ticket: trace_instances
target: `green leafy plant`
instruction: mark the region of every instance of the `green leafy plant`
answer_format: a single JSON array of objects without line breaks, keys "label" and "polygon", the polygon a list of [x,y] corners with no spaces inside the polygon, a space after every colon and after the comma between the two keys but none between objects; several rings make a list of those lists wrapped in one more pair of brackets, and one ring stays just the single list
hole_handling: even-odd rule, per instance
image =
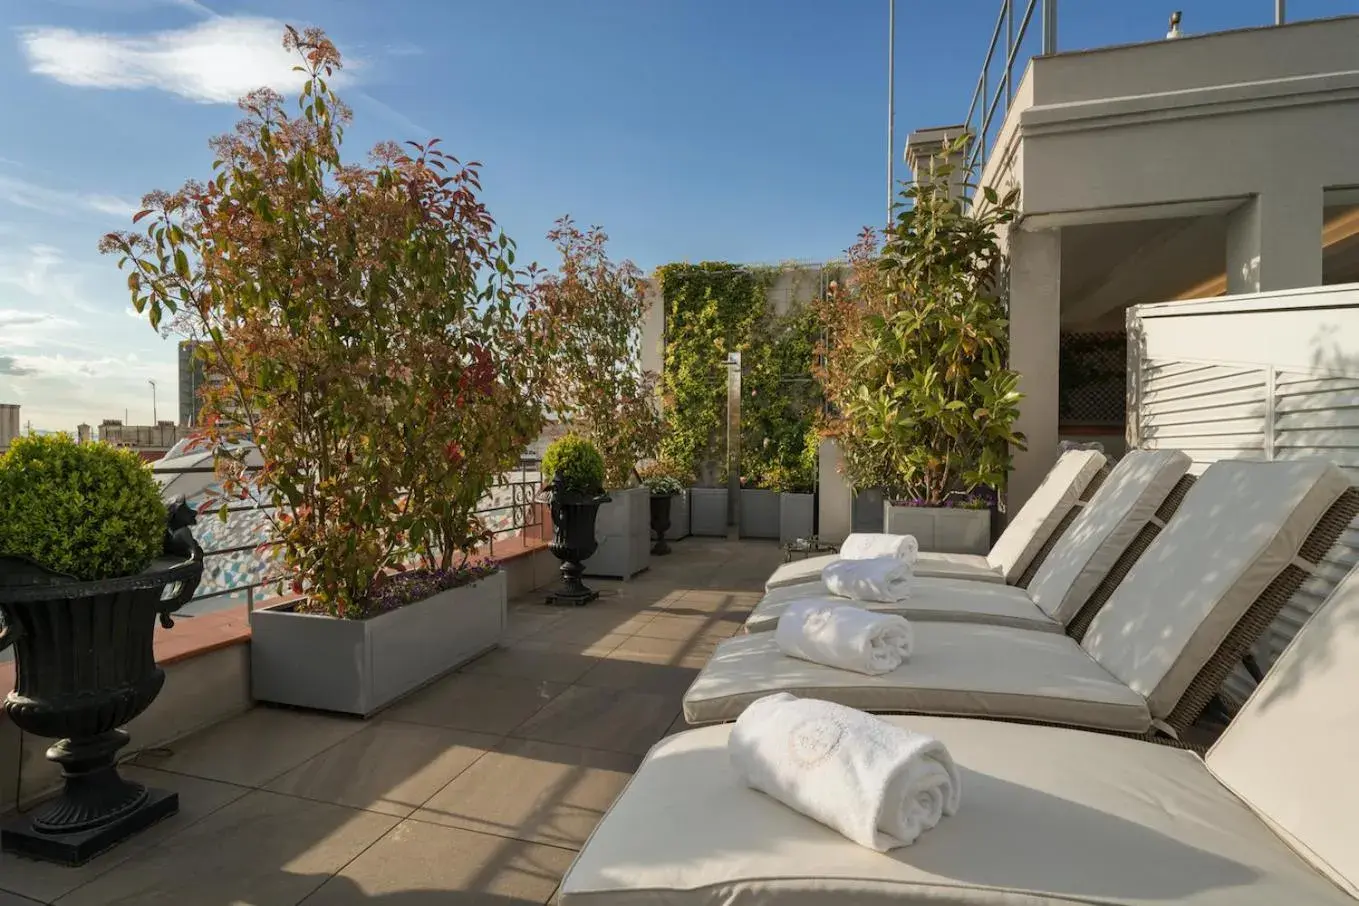
[{"label": "green leafy plant", "polygon": [[[225,515],[227,501],[261,488],[270,502],[271,535],[309,609],[345,618],[368,615],[383,577],[414,559],[443,572],[466,560],[488,534],[475,512],[486,491],[541,427],[543,414],[535,389],[551,345],[544,342],[549,327],[525,289],[533,273],[514,268],[514,247],[481,203],[477,164],[463,165],[439,149],[439,142],[377,145],[367,166],[340,158],[349,112],[327,84],[342,62],[333,44],[320,31],[287,29],[283,45],[299,53],[304,79],[294,116],[275,92],[260,89],[241,101],[245,116],[234,133],[215,139],[213,175],[206,183],[189,182],[178,193],[151,192],[134,222],[148,221],[143,233],[109,233],[100,249],[119,256],[134,306],[156,328],[168,314],[203,339],[203,358],[212,374],[203,393],[202,440],[215,454],[224,497],[211,503]],[[258,473],[245,470],[243,439],[256,443],[265,465]]]},{"label": "green leafy plant", "polygon": [[639,473],[642,483],[653,496],[674,496],[683,492],[687,485],[679,469],[669,463],[661,461],[657,461],[648,464],[639,469]]},{"label": "green leafy plant", "polygon": [[608,257],[606,233],[597,226],[583,231],[568,217],[562,217],[548,235],[561,257],[560,268],[542,279],[535,291],[548,320],[544,336],[552,350],[554,369],[544,388],[562,421],[594,443],[604,461],[608,488],[623,488],[632,484],[637,462],[654,455],[661,438],[661,422],[656,403],[656,375],[641,368],[640,334],[646,309],[641,272],[628,260],[617,264]]},{"label": "green leafy plant", "polygon": [[578,435],[569,434],[555,440],[547,447],[542,460],[541,469],[545,485],[551,485],[556,476],[560,473],[566,491],[579,494],[596,495],[603,492],[606,473],[604,459],[591,441]]},{"label": "green leafy plant", "polygon": [[87,582],[130,575],[145,569],[162,550],[168,515],[149,467],[134,453],[102,443],[77,444],[67,435],[17,437],[0,460],[0,554],[25,556],[46,568]]},{"label": "green leafy plant", "polygon": [[[851,252],[859,282],[826,310],[827,334],[833,334],[837,349],[828,351],[825,387],[837,414],[831,425],[844,450],[852,483],[857,487],[883,486],[891,497],[918,499],[928,506],[940,506],[979,487],[1003,489],[1014,448],[1024,448],[1024,438],[1013,430],[1020,398],[1017,373],[1006,367],[1008,322],[999,280],[1004,262],[996,231],[1015,220],[1018,190],[1002,196],[987,186],[970,211],[952,188],[954,168],[947,160],[960,147],[949,147],[934,160],[928,175],[903,190],[903,203],[879,253],[870,231]],[[859,313],[842,312],[843,306],[859,306]]]}]

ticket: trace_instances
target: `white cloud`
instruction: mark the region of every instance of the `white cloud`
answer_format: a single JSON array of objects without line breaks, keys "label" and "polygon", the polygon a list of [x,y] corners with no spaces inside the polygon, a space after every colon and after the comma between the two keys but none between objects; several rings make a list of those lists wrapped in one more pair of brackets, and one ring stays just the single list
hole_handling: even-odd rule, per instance
[{"label": "white cloud", "polygon": [[92,194],[54,189],[11,176],[0,175],[0,200],[16,206],[48,213],[72,216],[92,212],[129,220],[139,209],[134,202],[107,194]]},{"label": "white cloud", "polygon": [[[21,38],[31,71],[73,86],[106,89],[161,89],[201,103],[233,103],[240,97],[262,86],[288,93],[300,87],[304,75],[293,71],[298,57],[281,46],[285,23],[269,18],[216,16],[188,27],[138,36],[79,31],[67,28],[41,27],[21,30]],[[178,4],[210,15],[202,3],[180,0]],[[342,83],[341,72],[332,81]]]}]

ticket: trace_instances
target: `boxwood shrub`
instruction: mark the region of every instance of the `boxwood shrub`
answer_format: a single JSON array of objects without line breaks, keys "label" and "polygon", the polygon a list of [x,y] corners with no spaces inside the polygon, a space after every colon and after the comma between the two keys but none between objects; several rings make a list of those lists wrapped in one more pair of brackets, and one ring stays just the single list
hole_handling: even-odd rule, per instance
[{"label": "boxwood shrub", "polygon": [[131,575],[144,569],[162,552],[167,513],[149,467],[135,453],[102,443],[78,444],[67,435],[18,437],[0,459],[0,554],[25,556],[47,569],[88,581]]}]

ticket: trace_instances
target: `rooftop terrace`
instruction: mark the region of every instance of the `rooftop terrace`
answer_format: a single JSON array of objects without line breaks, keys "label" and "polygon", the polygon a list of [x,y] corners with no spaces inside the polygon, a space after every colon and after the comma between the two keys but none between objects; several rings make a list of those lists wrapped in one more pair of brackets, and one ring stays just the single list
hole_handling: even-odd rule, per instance
[{"label": "rooftop terrace", "polygon": [[652,743],[682,728],[681,696],[718,641],[736,632],[782,554],[775,543],[689,538],[630,582],[591,581],[603,596],[579,610],[548,607],[538,592],[512,601],[505,645],[367,721],[261,706],[164,749],[140,753],[124,768],[128,777],[181,794],[181,813],[77,870],[0,856],[0,906],[103,904],[173,904],[177,906],[331,906],[352,903],[417,906],[463,902],[500,905],[549,902],[571,860]]}]

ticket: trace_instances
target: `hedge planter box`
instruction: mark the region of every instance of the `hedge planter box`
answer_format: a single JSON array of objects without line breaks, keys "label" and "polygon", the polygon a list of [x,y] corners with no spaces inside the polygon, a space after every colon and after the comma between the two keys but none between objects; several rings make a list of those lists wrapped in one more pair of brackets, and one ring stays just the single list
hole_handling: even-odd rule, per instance
[{"label": "hedge planter box", "polygon": [[728,492],[726,488],[713,488],[695,487],[690,490],[690,531],[693,536],[726,537],[728,530]]},{"label": "hedge planter box", "polygon": [[260,701],[366,716],[499,645],[506,624],[507,578],[503,570],[471,584],[446,590],[426,599],[362,621],[293,612],[291,603],[256,610],[251,617],[251,670],[253,698]]},{"label": "hedge planter box", "polygon": [[690,490],[685,489],[671,499],[671,524],[666,538],[671,541],[679,540],[691,534],[690,525]]},{"label": "hedge planter box", "polygon": [[779,495],[776,491],[757,489],[741,489],[740,508],[739,536],[743,538],[762,539],[775,539],[779,537]]},{"label": "hedge planter box", "polygon": [[944,553],[987,554],[990,548],[991,524],[991,509],[936,508],[896,506],[889,502],[884,504],[884,520],[887,534],[914,535],[923,551]]},{"label": "hedge planter box", "polygon": [[814,531],[815,494],[781,493],[779,497],[779,539],[781,544],[786,544],[794,540],[812,538]]},{"label": "hedge planter box", "polygon": [[650,528],[650,493],[644,486],[609,492],[610,501],[600,506],[596,521],[597,550],[584,564],[584,574],[589,576],[627,579],[650,566],[651,533]]}]

